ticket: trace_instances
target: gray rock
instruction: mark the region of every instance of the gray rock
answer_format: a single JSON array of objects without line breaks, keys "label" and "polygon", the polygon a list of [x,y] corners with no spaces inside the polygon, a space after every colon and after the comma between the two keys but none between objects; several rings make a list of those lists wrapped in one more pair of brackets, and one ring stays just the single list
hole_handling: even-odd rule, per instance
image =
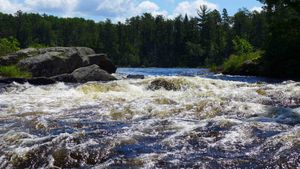
[{"label": "gray rock", "polygon": [[84,83],[90,81],[108,81],[117,80],[117,79],[105,71],[101,69],[100,68],[99,66],[94,64],[94,65],[89,66],[80,68],[73,71],[71,74],[76,80],[77,82]]},{"label": "gray rock", "polygon": [[56,83],[56,81],[52,79],[43,77],[39,77],[41,78],[33,78],[29,79],[23,78],[6,78],[0,79],[0,83],[5,84],[9,84],[14,82],[18,83],[23,84],[27,82],[33,85],[48,85]]},{"label": "gray rock", "polygon": [[41,77],[39,78],[34,78],[26,80],[29,81],[27,82],[33,85],[47,85],[54,84],[57,82],[54,80],[49,78]]},{"label": "gray rock", "polygon": [[102,69],[110,73],[115,73],[116,67],[108,58],[106,54],[95,54],[94,50],[84,47],[52,47],[48,48],[36,49],[29,48],[7,56],[0,60],[0,65],[5,63],[5,65],[14,64],[18,66],[31,72],[34,77],[38,77],[42,76],[49,77],[58,75],[63,74],[70,73],[76,69],[82,67],[88,66],[94,64],[98,65]]},{"label": "gray rock", "polygon": [[0,66],[4,66],[17,64],[19,61],[25,58],[32,57],[40,53],[39,52],[37,49],[31,48],[26,48],[28,49],[23,49],[15,53],[12,53],[5,56],[0,57]]},{"label": "gray rock", "polygon": [[143,75],[128,75],[127,78],[130,79],[143,79],[146,77]]},{"label": "gray rock", "polygon": [[51,77],[51,79],[55,80],[56,81],[70,83],[76,83],[77,81],[72,74],[63,74],[59,75]]},{"label": "gray rock", "polygon": [[94,64],[99,65],[101,69],[102,69],[108,72],[109,73],[115,73],[117,68],[107,56],[106,54],[91,54],[93,55],[88,55],[83,58],[83,59],[85,66],[91,65]]},{"label": "gray rock", "polygon": [[23,59],[17,64],[18,66],[31,72],[34,77],[44,76],[48,77],[71,72],[75,69],[79,67],[83,66],[83,62],[82,58],[86,55],[90,55],[95,53],[92,49],[83,47],[54,47],[50,48],[46,48],[40,49],[38,51],[38,55],[31,57]]},{"label": "gray rock", "polygon": [[27,82],[27,79],[23,78],[1,78],[0,81],[0,83],[5,84],[9,84],[14,82],[18,83],[23,84]]}]

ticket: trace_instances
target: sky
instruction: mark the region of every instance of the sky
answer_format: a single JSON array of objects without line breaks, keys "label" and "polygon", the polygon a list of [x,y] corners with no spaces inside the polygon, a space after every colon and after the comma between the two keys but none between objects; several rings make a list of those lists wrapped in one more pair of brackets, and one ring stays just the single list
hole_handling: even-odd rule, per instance
[{"label": "sky", "polygon": [[24,12],[28,12],[53,15],[61,17],[80,17],[97,21],[105,20],[107,17],[113,21],[125,21],[125,19],[130,17],[140,15],[144,13],[151,13],[154,15],[162,15],[167,18],[173,18],[181,14],[184,15],[186,14],[192,17],[197,15],[197,9],[199,9],[200,5],[207,5],[210,10],[216,9],[220,11],[224,8],[228,9],[228,14],[232,15],[237,12],[241,8],[246,8],[250,10],[255,10],[260,11],[262,4],[256,0],[0,0],[0,12],[13,14],[20,9]]}]

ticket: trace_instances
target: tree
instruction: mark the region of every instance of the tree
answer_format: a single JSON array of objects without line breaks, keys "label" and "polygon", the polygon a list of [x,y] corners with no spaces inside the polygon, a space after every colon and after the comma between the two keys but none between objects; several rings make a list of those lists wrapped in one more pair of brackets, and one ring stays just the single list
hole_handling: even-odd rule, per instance
[{"label": "tree", "polygon": [[251,52],[253,52],[253,46],[246,40],[237,36],[233,39],[233,46],[235,53],[235,54],[240,55],[247,54]]},{"label": "tree", "polygon": [[298,1],[282,0],[261,0],[265,5],[265,9],[267,10],[268,22],[268,34],[267,41],[265,49],[266,49],[264,60],[266,71],[267,74],[271,76],[290,77],[299,77],[300,73],[300,55],[299,57],[300,50],[299,45],[300,47],[300,5]]}]

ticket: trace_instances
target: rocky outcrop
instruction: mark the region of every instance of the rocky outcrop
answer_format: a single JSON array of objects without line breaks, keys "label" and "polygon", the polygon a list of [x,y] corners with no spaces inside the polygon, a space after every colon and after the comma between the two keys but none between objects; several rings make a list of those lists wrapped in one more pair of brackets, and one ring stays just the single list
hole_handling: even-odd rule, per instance
[{"label": "rocky outcrop", "polygon": [[36,49],[32,48],[24,49],[12,54],[7,55],[0,58],[0,66],[15,65],[32,73],[33,77],[43,77],[41,76],[49,77],[67,73],[71,73],[73,71],[78,68],[87,66],[95,64],[101,68],[109,73],[115,73],[116,67],[108,58],[106,54],[95,54],[95,51],[89,48],[85,47],[52,47],[48,48]]},{"label": "rocky outcrop", "polygon": [[36,49],[32,48],[24,49],[12,54],[6,56],[0,57],[0,66],[15,65],[22,70],[25,70],[31,73],[34,78],[29,79],[23,78],[6,78],[0,77],[0,83],[5,83],[5,84],[14,82],[21,83],[28,83],[36,85],[52,84],[56,82],[62,82],[75,83],[79,82],[82,83],[90,81],[109,81],[117,79],[108,73],[115,73],[117,68],[108,58],[106,54],[96,54],[94,50],[86,47],[51,47],[49,48]]},{"label": "rocky outcrop", "polygon": [[73,71],[75,69],[80,67],[84,65],[83,62],[82,58],[86,55],[94,54],[95,53],[92,49],[88,48],[80,47],[72,47],[68,48],[64,47],[56,47],[52,48],[48,48],[40,49],[38,50],[38,54],[32,57],[26,58],[19,61],[18,66],[31,72],[34,77],[44,76],[48,77],[65,73],[69,73]]}]

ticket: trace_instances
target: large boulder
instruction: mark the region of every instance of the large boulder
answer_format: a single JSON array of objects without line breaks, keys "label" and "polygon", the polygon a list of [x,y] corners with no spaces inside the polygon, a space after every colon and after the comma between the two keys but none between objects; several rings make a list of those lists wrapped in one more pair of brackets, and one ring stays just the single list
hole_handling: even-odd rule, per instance
[{"label": "large boulder", "polygon": [[38,49],[30,48],[21,50],[15,53],[0,57],[0,66],[12,65],[16,65],[21,68],[27,70],[32,73],[33,77],[43,77],[41,76],[49,77],[67,73],[71,73],[73,71],[78,68],[87,66],[95,64],[101,68],[109,73],[116,73],[116,66],[108,58],[106,54],[95,54],[95,51],[90,48],[84,47],[51,47],[49,48],[44,48]]},{"label": "large boulder", "polygon": [[73,71],[71,74],[77,82],[84,83],[90,81],[108,81],[117,80],[117,79],[105,71],[100,68],[99,66],[94,64],[94,65],[89,66],[85,67],[82,67]]},{"label": "large boulder", "polygon": [[23,59],[19,61],[18,66],[27,70],[31,72],[34,77],[44,76],[48,77],[60,74],[73,72],[72,71],[75,69],[80,67],[84,65],[83,63],[83,59],[82,58],[87,55],[95,54],[95,53],[92,49],[83,47],[54,47],[50,48],[47,48],[39,49],[37,55]]}]

